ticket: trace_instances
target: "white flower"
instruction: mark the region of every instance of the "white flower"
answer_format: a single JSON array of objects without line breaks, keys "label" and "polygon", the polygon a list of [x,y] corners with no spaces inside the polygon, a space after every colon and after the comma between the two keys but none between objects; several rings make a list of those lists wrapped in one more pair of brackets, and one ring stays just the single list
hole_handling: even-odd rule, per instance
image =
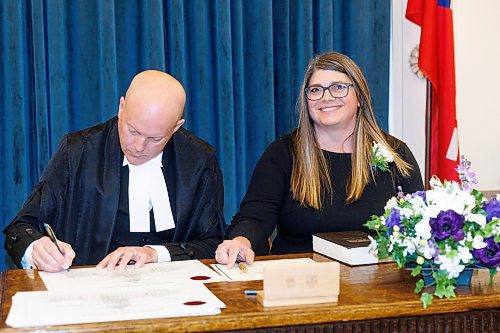
[{"label": "white flower", "polygon": [[415,212],[415,214],[422,214],[425,210],[427,207],[422,197],[417,195],[412,198],[411,198],[408,200],[411,204],[412,207]]},{"label": "white flower", "polygon": [[427,240],[431,238],[431,228],[428,219],[422,219],[422,220],[418,222],[415,226],[415,232],[417,236],[423,239],[425,239]]},{"label": "white flower", "polygon": [[377,143],[378,142],[373,141],[373,148],[372,148],[375,153],[375,157],[386,162],[390,162],[389,163],[394,161],[392,155],[386,147]]},{"label": "white flower", "polygon": [[[500,234],[500,224],[496,224],[492,229],[492,235],[495,236]],[[497,219],[496,216],[493,220]]]},{"label": "white flower", "polygon": [[451,209],[460,214],[467,214],[471,212],[475,205],[475,197],[466,191],[464,191],[459,189],[454,191],[453,192],[453,197],[452,195],[453,200]]},{"label": "white flower", "polygon": [[459,214],[465,214],[470,213],[475,204],[475,197],[466,192],[458,188],[454,188],[454,183],[448,183],[450,188],[445,188],[441,187],[435,188],[426,192],[426,198],[431,212],[453,210]]},{"label": "white flower", "polygon": [[436,218],[441,211],[443,211],[444,210],[440,207],[435,205],[429,205],[425,211],[423,213],[423,218],[429,220],[432,218]]},{"label": "white flower", "polygon": [[416,249],[414,244],[410,240],[406,239],[406,247],[403,251],[403,255],[406,257],[408,254],[412,254],[414,253]]},{"label": "white flower", "polygon": [[386,221],[386,218],[382,216],[380,219],[380,223],[383,225],[385,225]]},{"label": "white flower", "polygon": [[433,176],[429,181],[429,183],[432,189],[443,187],[443,185],[439,179],[437,177]]},{"label": "white flower", "polygon": [[401,234],[395,232],[394,233],[390,235],[389,239],[390,243],[389,248],[389,252],[393,251],[395,243],[396,245],[402,246],[406,244],[405,240],[398,236]]},{"label": "white flower", "polygon": [[400,215],[401,217],[410,218],[413,214],[413,213],[412,209],[411,209],[407,207],[400,209]]},{"label": "white flower", "polygon": [[392,198],[388,200],[384,209],[387,210],[395,209],[399,209],[398,205],[398,201],[397,197],[392,197]]},{"label": "white flower", "polygon": [[421,239],[418,243],[418,248],[419,250],[423,255],[426,259],[431,259],[435,257],[436,255],[437,249],[435,243],[432,241],[428,241],[424,239]]},{"label": "white flower", "polygon": [[468,247],[462,246],[458,246],[458,257],[464,264],[468,264],[471,259],[472,261],[473,257]]},{"label": "white flower", "polygon": [[480,214],[475,214],[469,213],[471,214],[467,214],[465,217],[467,221],[474,222],[481,226],[481,228],[484,228],[486,225],[486,218],[484,215]]},{"label": "white flower", "polygon": [[381,145],[374,141],[373,140],[372,153],[372,168],[374,169],[378,168],[382,171],[390,171],[388,164],[389,163],[393,162],[393,157],[392,155],[386,147]]},{"label": "white flower", "polygon": [[436,249],[427,245],[423,247],[422,246],[421,251],[426,259],[431,259],[435,256],[436,252]]},{"label": "white flower", "polygon": [[374,253],[376,256],[378,253],[378,249],[376,241],[372,236],[368,235],[368,237],[370,240],[370,244],[368,249],[369,253]]},{"label": "white flower", "polygon": [[487,245],[484,241],[483,237],[480,235],[476,235],[473,240],[472,247],[475,249],[481,249],[486,247]]},{"label": "white flower", "polygon": [[436,263],[440,263],[440,269],[446,271],[448,276],[448,278],[457,278],[462,271],[464,270],[465,266],[460,264],[460,260],[458,256],[449,257],[449,255],[445,254],[443,255],[438,255],[438,260],[437,258]]}]

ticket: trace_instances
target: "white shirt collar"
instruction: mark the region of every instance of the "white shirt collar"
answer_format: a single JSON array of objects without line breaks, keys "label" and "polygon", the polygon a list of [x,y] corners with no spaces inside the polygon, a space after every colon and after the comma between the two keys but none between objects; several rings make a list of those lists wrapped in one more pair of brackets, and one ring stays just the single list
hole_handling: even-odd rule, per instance
[{"label": "white shirt collar", "polygon": [[159,154],[150,160],[142,164],[138,165],[134,165],[129,162],[125,154],[122,165],[123,166],[132,165],[135,167],[139,167],[151,164],[152,165],[159,164],[161,168],[162,166],[163,168],[162,161],[163,152],[162,150]]}]

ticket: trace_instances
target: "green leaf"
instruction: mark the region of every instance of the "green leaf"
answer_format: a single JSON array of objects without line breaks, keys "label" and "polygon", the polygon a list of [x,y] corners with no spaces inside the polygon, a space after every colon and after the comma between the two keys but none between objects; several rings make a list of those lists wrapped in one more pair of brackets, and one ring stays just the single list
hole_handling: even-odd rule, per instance
[{"label": "green leaf", "polygon": [[395,250],[392,255],[392,257],[394,260],[398,265],[398,269],[400,269],[403,267],[406,262],[406,260],[404,256],[403,256],[401,252],[396,252]]},{"label": "green leaf", "polygon": [[380,259],[384,259],[388,257],[389,257],[388,246],[388,240],[386,239],[380,239],[380,241],[378,243],[378,256]]},{"label": "green leaf", "polygon": [[380,224],[380,217],[376,216],[377,215],[372,215],[370,219],[363,225],[373,230],[377,228],[375,227]]},{"label": "green leaf", "polygon": [[382,163],[381,163],[376,166],[382,171],[390,171],[390,170],[386,164]]},{"label": "green leaf", "polygon": [[491,269],[489,269],[490,277],[489,282],[489,286],[492,286],[493,283],[493,279],[494,277],[497,272],[497,270],[493,268]]},{"label": "green leaf", "polygon": [[414,277],[420,274],[421,272],[422,266],[418,265],[411,271],[411,276],[415,276]]},{"label": "green leaf", "polygon": [[433,296],[427,293],[423,293],[420,299],[423,304],[424,309],[425,309],[429,306],[428,305],[432,304],[432,302]]},{"label": "green leaf", "polygon": [[475,198],[476,202],[482,202],[483,195],[484,194],[476,189],[473,189],[471,193]]},{"label": "green leaf", "polygon": [[450,251],[446,253],[446,257],[451,258],[453,258],[457,256],[458,252],[456,249],[451,249]]},{"label": "green leaf", "polygon": [[484,238],[488,238],[492,236],[493,234],[493,224],[491,223],[487,224],[486,225],[481,231],[482,231],[482,235]]},{"label": "green leaf", "polygon": [[444,296],[448,298],[456,297],[455,292],[454,294],[455,286],[453,285],[448,285],[445,289],[445,291]]},{"label": "green leaf", "polygon": [[446,272],[440,270],[433,272],[433,276],[435,280],[436,284],[436,285],[434,293],[435,296],[441,298],[445,296],[446,294],[446,287],[448,286],[449,282]]},{"label": "green leaf", "polygon": [[440,283],[436,282],[436,285],[434,295],[437,297],[441,298],[445,296],[446,290],[444,286]]},{"label": "green leaf", "polygon": [[424,286],[424,282],[423,279],[421,279],[416,283],[416,287],[414,293],[416,294],[420,293]]}]

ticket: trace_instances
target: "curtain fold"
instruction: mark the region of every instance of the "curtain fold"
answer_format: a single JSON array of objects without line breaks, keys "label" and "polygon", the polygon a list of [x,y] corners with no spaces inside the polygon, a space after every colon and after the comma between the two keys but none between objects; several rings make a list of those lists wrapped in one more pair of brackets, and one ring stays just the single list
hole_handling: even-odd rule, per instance
[{"label": "curtain fold", "polygon": [[346,53],[356,61],[367,76],[380,126],[387,129],[389,74],[390,2],[385,0],[256,0],[252,1],[236,0],[143,0],[27,0],[23,1],[0,1],[0,93],[2,106],[0,128],[2,138],[0,146],[4,155],[0,162],[2,172],[0,210],[4,227],[14,217],[42,172],[58,142],[65,133],[97,124],[117,114],[119,97],[123,95],[130,81],[137,72],[147,69],[165,70],[178,79],[185,87],[187,94],[185,114],[187,128],[214,146],[223,172],[225,188],[225,216],[229,222],[245,192],[256,161],[270,142],[292,130],[297,124],[295,106],[305,68],[312,55],[331,50]]}]

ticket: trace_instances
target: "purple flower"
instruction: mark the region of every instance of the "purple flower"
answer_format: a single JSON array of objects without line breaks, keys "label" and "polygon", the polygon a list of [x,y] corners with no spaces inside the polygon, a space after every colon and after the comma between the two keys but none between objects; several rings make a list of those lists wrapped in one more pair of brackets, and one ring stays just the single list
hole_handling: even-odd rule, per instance
[{"label": "purple flower", "polygon": [[417,191],[410,196],[413,198],[417,196],[421,197],[425,203],[426,199],[426,191]]},{"label": "purple flower", "polygon": [[463,183],[462,188],[462,190],[466,191],[467,193],[471,193],[473,189],[473,187],[468,183]]},{"label": "purple flower", "polygon": [[429,222],[432,232],[432,236],[437,240],[442,240],[448,237],[452,236],[454,241],[458,241],[462,240],[466,236],[462,229],[465,220],[464,216],[459,214],[452,210],[448,210],[446,211],[441,211],[436,218],[431,218]]},{"label": "purple flower", "polygon": [[492,198],[489,202],[486,203],[483,207],[487,214],[487,222],[491,221],[494,217],[500,218],[500,203],[496,198]]},{"label": "purple flower", "polygon": [[469,192],[472,191],[472,186],[469,184],[477,184],[477,180],[474,172],[470,171],[470,168],[471,162],[466,159],[464,155],[462,155],[461,158],[460,164],[457,166],[456,171],[457,171],[462,184],[462,189]]},{"label": "purple flower", "polygon": [[441,252],[436,242],[431,238],[430,240],[429,238],[427,245],[424,249],[424,257],[427,259],[435,259]]},{"label": "purple flower", "polygon": [[494,236],[489,238],[485,239],[486,247],[481,249],[476,249],[472,250],[472,256],[476,259],[476,263],[481,264],[489,268],[496,268],[500,266],[500,244],[494,241]]},{"label": "purple flower", "polygon": [[395,209],[392,209],[391,213],[389,215],[386,219],[385,224],[390,230],[386,233],[389,235],[391,235],[393,231],[393,227],[397,225],[398,226],[400,227],[400,232],[404,231],[403,230],[403,227],[401,227],[401,221],[400,214],[399,210]]}]

